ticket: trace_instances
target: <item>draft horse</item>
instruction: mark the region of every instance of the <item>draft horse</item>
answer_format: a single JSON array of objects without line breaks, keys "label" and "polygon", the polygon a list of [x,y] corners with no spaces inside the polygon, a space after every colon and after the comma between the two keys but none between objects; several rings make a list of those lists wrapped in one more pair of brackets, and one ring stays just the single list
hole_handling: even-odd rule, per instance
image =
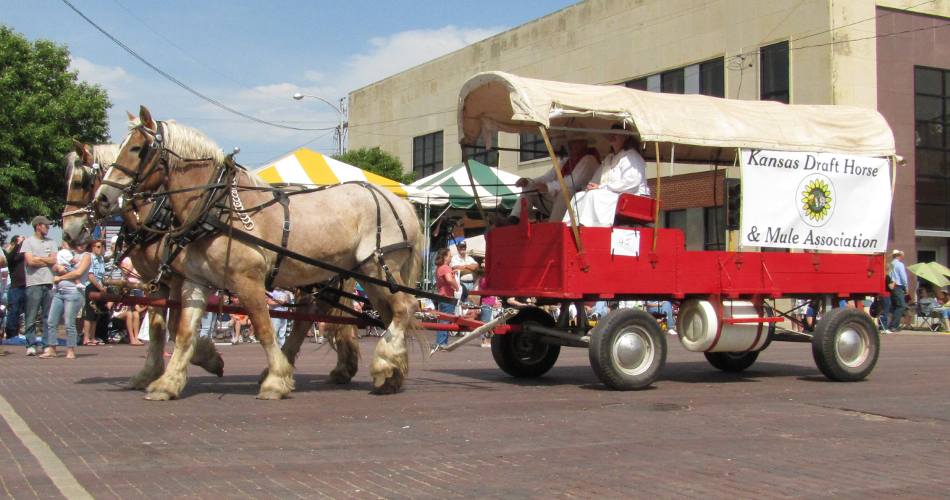
[{"label": "draft horse", "polygon": [[[74,140],[74,151],[67,154],[65,158],[67,193],[62,216],[63,238],[69,242],[83,242],[88,240],[96,223],[93,213],[92,204],[93,195],[100,185],[104,168],[114,162],[119,149],[117,144],[87,145]],[[152,281],[158,274],[162,238],[143,229],[143,221],[151,212],[153,203],[149,202],[123,212],[123,218],[128,256],[143,280]],[[149,307],[149,339],[145,364],[142,369],[131,378],[128,384],[130,389],[144,389],[164,372],[165,316],[164,309]],[[210,338],[196,339],[196,347],[190,362],[220,377],[223,373],[224,362]],[[162,281],[163,294],[173,300],[179,300],[182,281],[178,275],[168,274]],[[178,310],[170,309],[168,333],[173,340],[177,332]],[[130,114],[130,120],[136,118]]]},{"label": "draft horse", "polygon": [[[412,206],[391,193],[366,184],[348,183],[321,189],[277,192],[230,161],[216,144],[196,129],[174,122],[156,122],[144,105],[140,110],[140,124],[129,132],[95,196],[94,205],[100,215],[115,213],[133,201],[164,189],[179,225],[174,235],[184,277],[181,315],[175,352],[164,374],[149,386],[149,396],[155,399],[177,398],[186,382],[185,362],[192,348],[189,336],[196,328],[212,285],[237,294],[248,313],[267,358],[268,368],[257,398],[278,400],[293,391],[293,366],[277,347],[266,304],[266,291],[269,286],[291,289],[336,283],[342,278],[333,268],[353,270],[376,281],[364,284],[364,291],[388,328],[376,346],[370,369],[375,393],[386,394],[400,390],[408,373],[407,333],[412,333],[416,301],[412,296],[394,289],[415,283],[421,268],[422,233]],[[317,266],[285,255],[300,255],[329,267]]]}]

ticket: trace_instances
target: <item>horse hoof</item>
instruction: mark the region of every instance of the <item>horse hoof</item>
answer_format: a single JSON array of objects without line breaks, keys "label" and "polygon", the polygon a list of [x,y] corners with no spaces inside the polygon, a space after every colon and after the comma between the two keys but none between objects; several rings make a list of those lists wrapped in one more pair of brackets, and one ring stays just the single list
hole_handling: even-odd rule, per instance
[{"label": "horse hoof", "polygon": [[128,383],[127,388],[130,390],[143,390],[147,389],[150,384],[159,378],[159,376],[136,375],[131,378]]},{"label": "horse hoof", "polygon": [[208,367],[208,371],[213,374],[220,378],[223,377],[224,360],[219,356],[213,360],[214,362]]},{"label": "horse hoof", "polygon": [[167,401],[172,399],[176,399],[177,397],[173,395],[163,391],[155,391],[147,394],[144,399],[150,401]]},{"label": "horse hoof", "polygon": [[352,375],[348,373],[348,370],[339,369],[335,369],[330,372],[328,382],[341,385],[351,383]]},{"label": "horse hoof", "polygon": [[397,371],[392,377],[385,379],[381,385],[374,387],[371,393],[378,395],[382,395],[395,394],[401,390],[403,383],[403,378]]},{"label": "horse hoof", "polygon": [[284,395],[276,391],[262,391],[257,395],[257,399],[262,400],[278,400],[283,399]]}]

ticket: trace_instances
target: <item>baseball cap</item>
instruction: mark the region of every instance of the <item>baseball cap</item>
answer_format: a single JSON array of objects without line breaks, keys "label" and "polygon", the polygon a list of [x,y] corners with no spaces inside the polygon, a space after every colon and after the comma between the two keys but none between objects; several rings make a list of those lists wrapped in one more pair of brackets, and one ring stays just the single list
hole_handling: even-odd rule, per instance
[{"label": "baseball cap", "polygon": [[34,217],[31,222],[31,226],[35,228],[38,224],[52,225],[52,221],[50,221],[47,217],[40,215],[35,217]]}]

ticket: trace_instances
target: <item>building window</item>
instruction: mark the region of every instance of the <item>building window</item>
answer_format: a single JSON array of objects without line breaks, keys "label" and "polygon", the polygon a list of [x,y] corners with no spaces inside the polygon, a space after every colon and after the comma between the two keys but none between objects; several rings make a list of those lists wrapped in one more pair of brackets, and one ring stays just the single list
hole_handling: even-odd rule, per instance
[{"label": "building window", "polygon": [[679,68],[679,69],[668,71],[661,74],[661,91],[664,93],[670,93],[683,94],[685,90],[684,68]]},{"label": "building window", "polygon": [[941,230],[950,230],[950,128],[950,70],[945,70],[921,67],[915,67],[915,135],[916,212],[916,227],[920,229]]},{"label": "building window", "polygon": [[640,90],[647,90],[647,77],[626,81],[623,85],[629,88]]},{"label": "building window", "polygon": [[699,93],[703,95],[718,97],[725,97],[724,76],[724,58],[717,59],[704,62],[699,64]]},{"label": "building window", "polygon": [[760,99],[789,103],[789,45],[787,41],[760,48]]},{"label": "building window", "polygon": [[687,210],[683,209],[678,210],[669,210],[663,212],[663,227],[669,229],[680,229],[685,236],[687,224]]},{"label": "building window", "polygon": [[[463,146],[463,150],[469,159],[472,159],[486,165],[496,167],[498,166],[498,159],[499,155],[497,150],[486,150],[484,146],[484,142],[481,136],[479,136],[474,147],[472,146]],[[492,141],[493,147],[498,147],[498,134],[496,132]]]},{"label": "building window", "polygon": [[416,179],[420,179],[442,170],[443,166],[443,132],[440,131],[413,138],[413,169]]},{"label": "building window", "polygon": [[721,206],[704,208],[704,250],[725,250],[725,209]]},{"label": "building window", "polygon": [[539,134],[519,133],[520,141],[520,161],[525,162],[537,159],[549,157],[543,137]]}]

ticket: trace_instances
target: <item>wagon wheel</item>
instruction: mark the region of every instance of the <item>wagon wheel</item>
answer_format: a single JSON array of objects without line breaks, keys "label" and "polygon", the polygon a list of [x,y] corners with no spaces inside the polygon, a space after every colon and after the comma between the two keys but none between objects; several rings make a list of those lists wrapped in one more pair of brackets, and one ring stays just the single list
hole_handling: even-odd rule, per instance
[{"label": "wagon wheel", "polygon": [[[491,337],[491,351],[496,364],[506,373],[514,377],[523,378],[531,378],[543,375],[554,365],[559,355],[560,345],[553,345],[542,342],[538,335],[519,331]],[[549,327],[555,327],[555,321],[550,315],[538,308],[529,308],[521,311],[507,322],[511,324],[527,324],[531,323]]]},{"label": "wagon wheel", "polygon": [[646,388],[654,382],[665,363],[667,348],[666,338],[655,319],[647,312],[634,309],[617,309],[598,322],[590,333],[590,345],[589,356],[592,368],[600,380],[611,388],[619,390],[634,390]]},{"label": "wagon wheel", "polygon": [[743,371],[751,366],[757,359],[759,351],[753,352],[705,352],[704,354],[708,362],[714,367],[722,371],[735,373]]},{"label": "wagon wheel", "polygon": [[[769,323],[765,326],[766,330],[767,339],[759,351],[751,352],[705,352],[704,354],[707,360],[713,367],[726,372],[737,373],[745,370],[754,364],[760,352],[765,350],[771,343],[776,329],[775,323]],[[774,311],[769,305],[764,304],[764,309],[763,314],[766,316],[774,316]]]},{"label": "wagon wheel", "polygon": [[816,325],[812,341],[813,356],[820,371],[831,380],[840,381],[855,381],[864,379],[874,368],[879,354],[879,337],[871,318],[864,313],[855,309],[832,309]]}]

